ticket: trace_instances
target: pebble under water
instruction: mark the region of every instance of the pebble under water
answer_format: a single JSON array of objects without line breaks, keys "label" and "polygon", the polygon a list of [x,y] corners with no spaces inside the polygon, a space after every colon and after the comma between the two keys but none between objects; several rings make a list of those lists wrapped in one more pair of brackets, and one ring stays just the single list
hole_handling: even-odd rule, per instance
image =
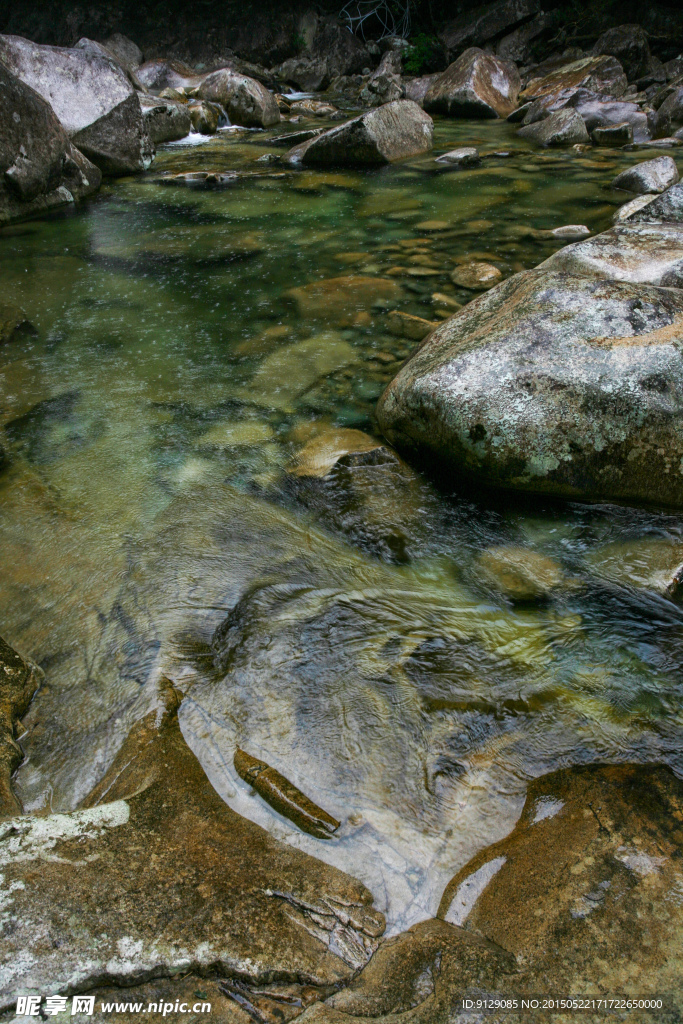
[{"label": "pebble under water", "polygon": [[[305,445],[329,430],[350,429],[376,434],[375,400],[417,343],[388,330],[392,308],[434,321],[475,295],[450,281],[455,266],[473,259],[493,263],[505,276],[536,265],[565,243],[549,230],[569,223],[603,231],[624,199],[607,186],[635,155],[616,151],[533,150],[517,138],[511,124],[436,121],[434,153],[378,171],[296,171],[260,159],[283,127],[266,132],[231,131],[162,148],[150,173],[107,184],[96,199],[73,213],[0,230],[1,303],[19,306],[37,330],[0,347],[0,421],[9,458],[0,472],[0,633],[45,669],[46,679],[26,718],[16,791],[26,811],[75,809],[102,776],[133,723],[155,705],[158,678],[165,674],[186,695],[179,714],[183,733],[218,791],[231,806],[288,842],[353,874],[369,886],[393,933],[434,915],[446,883],[476,851],[506,835],[520,814],[529,780],[559,767],[605,761],[663,762],[683,775],[683,609],[664,592],[668,569],[683,562],[683,518],[664,511],[495,496],[425,475],[375,476],[372,464],[309,479],[289,472]],[[236,746],[272,765],[343,825],[329,840],[306,835],[269,807],[233,769]],[[489,548],[526,549],[552,565],[553,582],[543,600],[513,601],[486,568]],[[214,191],[158,183],[163,174],[196,171],[240,172],[232,186]],[[482,166],[457,171],[434,164],[437,153],[465,144],[481,148]],[[305,294],[288,292],[316,281],[353,275],[371,280]]]}]

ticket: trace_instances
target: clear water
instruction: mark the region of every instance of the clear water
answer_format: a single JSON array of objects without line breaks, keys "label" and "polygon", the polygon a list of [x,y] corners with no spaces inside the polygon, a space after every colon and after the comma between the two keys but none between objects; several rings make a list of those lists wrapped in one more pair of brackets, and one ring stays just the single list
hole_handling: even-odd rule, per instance
[{"label": "clear water", "polygon": [[[403,487],[379,486],[364,503],[354,491],[338,516],[339,493],[296,485],[286,468],[314,433],[337,426],[377,433],[372,414],[377,397],[416,343],[388,332],[387,300],[299,307],[286,292],[312,282],[351,274],[398,283],[397,308],[432,320],[444,303],[434,292],[467,301],[448,276],[459,259],[486,259],[506,275],[537,264],[562,244],[538,233],[570,222],[604,230],[620,200],[606,185],[635,156],[607,151],[584,154],[527,149],[506,124],[438,122],[435,154],[379,171],[295,172],[256,160],[269,151],[269,133],[231,132],[162,150],[147,176],[108,183],[96,199],[73,214],[0,231],[1,302],[20,306],[38,330],[0,348],[0,422],[11,461],[0,472],[0,633],[44,667],[47,680],[25,720],[25,760],[15,785],[27,811],[74,809],[104,772],[134,720],[155,705],[157,677],[168,674],[187,695],[180,712],[184,734],[225,800],[284,839],[366,880],[394,931],[434,913],[447,880],[476,850],[508,833],[520,811],[528,779],[561,766],[603,760],[659,761],[682,773],[683,613],[658,585],[683,544],[683,518],[656,511],[514,499],[447,489],[418,476]],[[236,743],[277,767],[344,823],[337,837],[325,843],[303,835],[269,809],[235,774],[231,760]],[[518,545],[558,561],[564,581],[544,604],[514,604],[492,589],[476,567],[482,550],[498,545]],[[237,169],[243,178],[223,192],[159,185],[161,173]],[[436,172],[433,156],[462,143],[492,154],[477,170]],[[225,660],[216,665],[209,646],[214,630],[248,593]],[[401,551],[383,542],[398,523]]]}]

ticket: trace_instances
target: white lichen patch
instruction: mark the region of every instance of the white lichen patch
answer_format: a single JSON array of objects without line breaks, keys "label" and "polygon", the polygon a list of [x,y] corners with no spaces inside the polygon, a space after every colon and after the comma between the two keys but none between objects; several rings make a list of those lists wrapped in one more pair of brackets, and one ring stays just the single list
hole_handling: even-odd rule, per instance
[{"label": "white lichen patch", "polygon": [[543,820],[556,816],[564,806],[564,802],[555,797],[547,796],[539,798],[534,809],[534,816],[530,824],[535,824]]},{"label": "white lichen patch", "polygon": [[0,866],[37,859],[59,861],[64,860],[52,852],[58,843],[83,837],[93,838],[102,834],[105,829],[117,827],[129,821],[129,806],[123,799],[97,807],[64,814],[54,814],[44,817],[23,816],[12,818],[0,824]]},{"label": "white lichen patch", "polygon": [[661,866],[666,862],[667,858],[659,856],[652,856],[634,847],[620,846],[614,855],[616,859],[623,863],[631,871],[644,877],[658,872]]}]

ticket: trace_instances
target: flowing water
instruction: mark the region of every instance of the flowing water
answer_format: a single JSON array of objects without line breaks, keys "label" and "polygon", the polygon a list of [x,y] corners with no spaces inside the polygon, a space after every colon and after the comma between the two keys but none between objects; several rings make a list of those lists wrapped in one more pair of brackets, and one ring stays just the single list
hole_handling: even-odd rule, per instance
[{"label": "flowing water", "polygon": [[[683,519],[665,512],[495,497],[372,463],[319,480],[288,473],[301,448],[326,431],[347,427],[376,434],[373,412],[377,397],[416,343],[388,331],[391,308],[435,320],[472,296],[449,281],[454,266],[472,258],[494,263],[506,276],[539,263],[563,244],[543,233],[568,222],[604,230],[620,200],[607,183],[635,157],[619,152],[536,151],[519,142],[511,125],[441,121],[435,132],[436,152],[472,143],[488,156],[478,169],[437,171],[433,154],[377,171],[295,172],[257,158],[275,152],[268,133],[235,130],[162,148],[151,173],[107,184],[95,200],[71,214],[0,231],[1,303],[20,306],[37,330],[0,347],[0,424],[9,458],[0,472],[0,633],[46,670],[46,680],[25,720],[24,761],[15,784],[26,811],[73,809],[101,777],[135,720],[155,705],[157,679],[164,673],[187,695],[179,712],[185,736],[226,801],[282,838],[364,879],[395,931],[433,914],[447,881],[476,850],[508,833],[521,809],[528,779],[562,766],[604,760],[662,761],[683,774],[683,612],[661,589],[668,566],[683,562]],[[235,745],[270,762],[344,823],[327,843],[304,835],[265,805],[233,771]],[[543,603],[512,603],[480,569],[483,550],[519,546],[556,562],[556,585]],[[210,192],[158,183],[162,174],[197,170],[241,172],[231,188]],[[313,282],[352,274],[371,280],[363,284],[287,294]]]}]

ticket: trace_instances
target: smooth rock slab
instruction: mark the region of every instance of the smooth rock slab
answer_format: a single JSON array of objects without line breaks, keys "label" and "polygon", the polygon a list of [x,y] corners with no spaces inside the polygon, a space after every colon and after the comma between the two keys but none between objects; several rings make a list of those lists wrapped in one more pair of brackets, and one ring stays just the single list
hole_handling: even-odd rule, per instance
[{"label": "smooth rock slab", "polygon": [[503,60],[472,46],[464,52],[441,76],[427,91],[423,103],[425,110],[454,117],[481,118],[506,118],[515,107],[521,86],[521,79],[514,63]]},{"label": "smooth rock slab", "polygon": [[264,982],[277,975],[297,978],[315,986],[339,983],[369,959],[384,928],[383,916],[372,908],[372,896],[362,884],[304,854],[275,841],[259,827],[235,814],[218,796],[182,737],[177,720],[178,693],[162,680],[159,707],[135,725],[108,772],[80,810],[70,814],[14,818],[0,827],[0,857],[6,920],[12,923],[0,939],[0,1008],[9,1010],[19,994],[78,992],[106,983],[129,984],[197,968],[218,967],[221,972]]},{"label": "smooth rock slab", "polygon": [[317,136],[288,154],[290,160],[299,161],[308,166],[379,166],[426,152],[432,148],[433,130],[433,121],[417,104],[409,100],[399,100],[383,105]]},{"label": "smooth rock slab", "polygon": [[566,246],[540,265],[545,269],[580,275],[593,275],[602,279],[683,288],[683,225],[670,224],[654,225],[637,225],[626,222],[591,238]]},{"label": "smooth rock slab", "polygon": [[436,330],[393,380],[380,399],[376,413],[383,433],[400,450],[423,450],[444,466],[470,473],[488,485],[587,498],[613,498],[683,506],[683,291],[572,276],[539,269],[515,276],[474,301]]},{"label": "smooth rock slab", "polygon": [[523,967],[525,991],[612,996],[667,997],[669,1006],[656,1014],[658,1020],[674,1023],[683,1011],[683,902],[680,898],[683,862],[683,783],[667,768],[656,766],[617,765],[581,767],[559,771],[531,782],[521,818],[510,836],[480,852],[454,879],[444,893],[438,916],[465,926],[467,931],[507,949]]},{"label": "smooth rock slab", "polygon": [[624,190],[639,194],[661,193],[679,181],[679,175],[676,163],[671,156],[662,156],[641,163],[624,171],[615,177],[611,184],[613,188]]}]

